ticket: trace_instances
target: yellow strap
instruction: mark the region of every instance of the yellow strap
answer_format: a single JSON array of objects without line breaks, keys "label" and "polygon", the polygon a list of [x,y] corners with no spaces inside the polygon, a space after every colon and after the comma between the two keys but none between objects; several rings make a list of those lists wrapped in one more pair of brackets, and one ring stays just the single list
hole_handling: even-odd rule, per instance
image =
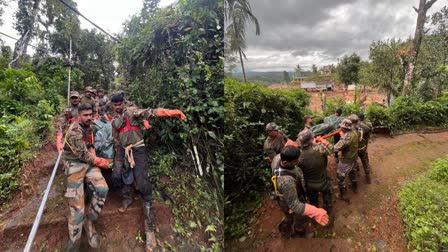
[{"label": "yellow strap", "polygon": [[134,144],[130,144],[129,146],[125,147],[125,155],[129,162],[131,168],[134,168],[135,164],[135,161],[133,157],[132,147],[140,145],[145,142],[144,141],[143,139]]},{"label": "yellow strap", "polygon": [[271,181],[273,182],[275,194],[278,196],[282,197],[283,195],[284,194],[280,194],[278,191],[276,176],[274,176],[276,175],[272,176]]}]

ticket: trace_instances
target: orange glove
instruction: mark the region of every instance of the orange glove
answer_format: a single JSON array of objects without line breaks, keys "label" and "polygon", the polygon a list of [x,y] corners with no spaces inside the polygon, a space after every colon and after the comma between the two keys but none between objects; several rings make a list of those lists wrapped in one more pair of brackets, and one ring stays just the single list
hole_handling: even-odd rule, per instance
[{"label": "orange glove", "polygon": [[181,119],[181,120],[185,120],[186,118],[186,117],[183,113],[183,112],[177,109],[173,110],[166,109],[162,108],[157,108],[156,112],[156,116],[161,117],[177,117]]},{"label": "orange glove", "polygon": [[322,209],[323,208],[318,208],[312,205],[305,203],[305,207],[304,214],[305,215],[316,220],[319,225],[325,226],[327,223],[328,225],[329,217],[327,214],[326,210]]},{"label": "orange glove", "polygon": [[146,130],[152,128],[152,125],[150,125],[149,121],[145,119],[144,118],[143,123],[144,127]]},{"label": "orange glove", "polygon": [[62,132],[58,132],[57,135],[56,147],[58,152],[62,152],[63,150],[63,146],[62,142],[63,134]]},{"label": "orange glove", "polygon": [[99,167],[108,169],[110,165],[109,161],[106,159],[98,157],[95,157],[94,162],[95,165]]},{"label": "orange glove", "polygon": [[343,137],[344,137],[345,133],[341,130],[339,133],[340,136]]},{"label": "orange glove", "polygon": [[297,142],[292,140],[288,138],[288,139],[284,146],[287,147],[285,146],[289,146],[291,145],[298,148],[299,146]]}]

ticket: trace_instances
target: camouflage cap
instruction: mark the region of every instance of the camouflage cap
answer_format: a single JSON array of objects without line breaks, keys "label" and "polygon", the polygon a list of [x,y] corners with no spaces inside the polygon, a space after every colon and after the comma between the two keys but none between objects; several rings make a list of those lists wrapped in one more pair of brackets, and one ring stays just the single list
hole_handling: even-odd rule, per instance
[{"label": "camouflage cap", "polygon": [[75,91],[71,91],[70,93],[70,97],[78,97],[79,98],[80,97],[79,92]]},{"label": "camouflage cap", "polygon": [[351,114],[346,118],[352,121],[353,122],[357,122],[359,119],[357,115],[355,114]]},{"label": "camouflage cap", "polygon": [[312,119],[314,117],[310,115],[305,115],[304,117],[304,121],[305,121],[310,118]]},{"label": "camouflage cap", "polygon": [[309,129],[304,129],[306,130],[302,130],[298,135],[298,140],[300,143],[302,147],[304,147],[308,146],[312,144],[313,134]]},{"label": "camouflage cap", "polygon": [[341,123],[338,125],[342,128],[349,129],[351,129],[352,125],[352,121],[350,119],[344,118],[346,119],[343,119]]},{"label": "camouflage cap", "polygon": [[97,92],[97,90],[92,88],[90,92],[95,93]]},{"label": "camouflage cap", "polygon": [[269,122],[266,126],[265,130],[268,131],[278,130],[281,128],[273,122],[270,123]]},{"label": "camouflage cap", "polygon": [[92,88],[93,89],[91,86],[87,86],[85,89],[85,92],[92,92]]}]

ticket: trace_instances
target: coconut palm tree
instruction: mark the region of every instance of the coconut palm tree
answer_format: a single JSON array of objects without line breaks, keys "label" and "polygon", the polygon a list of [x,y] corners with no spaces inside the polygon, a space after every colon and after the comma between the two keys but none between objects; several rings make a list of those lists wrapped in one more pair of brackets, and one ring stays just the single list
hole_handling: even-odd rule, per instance
[{"label": "coconut palm tree", "polygon": [[260,27],[257,18],[253,14],[248,0],[225,0],[225,19],[228,24],[226,28],[226,35],[229,39],[230,46],[229,47],[230,53],[238,53],[240,60],[245,82],[246,82],[246,76],[244,67],[243,58],[247,59],[244,51],[246,47],[245,28],[246,21],[249,20],[255,24],[256,31],[256,35],[260,35]]}]

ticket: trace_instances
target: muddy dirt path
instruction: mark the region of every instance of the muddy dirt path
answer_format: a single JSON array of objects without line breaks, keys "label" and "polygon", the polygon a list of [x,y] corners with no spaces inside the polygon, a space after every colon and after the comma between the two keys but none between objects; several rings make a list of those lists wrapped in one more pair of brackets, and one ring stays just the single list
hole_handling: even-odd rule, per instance
[{"label": "muddy dirt path", "polygon": [[[282,239],[276,227],[281,220],[283,215],[278,209],[276,203],[266,198],[261,208],[257,211],[248,233],[244,238],[226,243],[226,251],[369,251],[407,251],[404,233],[404,226],[399,213],[398,189],[405,181],[425,171],[430,162],[448,154],[448,132],[421,134],[415,133],[389,137],[382,136],[373,138],[369,146],[369,155],[372,173],[372,184],[366,184],[362,168],[358,175],[358,193],[354,195],[349,188],[347,195],[351,203],[335,200],[333,210],[334,226],[325,228],[315,226],[314,238],[300,238]],[[334,159],[330,157],[329,166],[331,177],[335,178],[336,164]],[[337,192],[337,186],[333,186],[333,191]],[[331,183],[335,185],[335,179]]]},{"label": "muddy dirt path", "polygon": [[[20,190],[11,201],[0,209],[0,251],[23,251],[35,217],[57,157],[53,144],[49,143],[36,155],[36,159],[24,165],[22,173],[22,181],[25,181]],[[90,248],[83,233],[80,251],[144,251],[144,228],[143,203],[139,196],[125,213],[119,213],[117,209],[120,205],[120,199],[116,191],[110,190],[104,207],[97,224],[97,229],[102,237],[101,247],[95,250]],[[33,251],[66,251],[68,235],[67,218],[69,213],[68,200],[64,197],[65,189],[65,180],[62,171],[62,165],[60,165],[47,202],[34,243]],[[156,234],[161,250],[167,244],[182,249],[189,250],[195,248],[196,244],[183,241],[173,230],[174,220],[170,207],[154,195],[153,206],[156,223]],[[109,184],[111,171],[103,169],[103,174]]]}]

